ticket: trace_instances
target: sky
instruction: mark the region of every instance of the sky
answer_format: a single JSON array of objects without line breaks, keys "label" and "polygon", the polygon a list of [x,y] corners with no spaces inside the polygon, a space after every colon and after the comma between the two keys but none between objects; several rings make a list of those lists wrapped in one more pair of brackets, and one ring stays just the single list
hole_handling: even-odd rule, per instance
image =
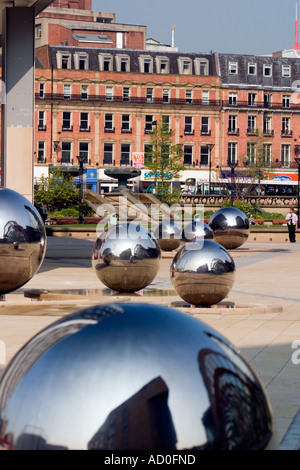
[{"label": "sky", "polygon": [[[244,0],[125,0],[92,0],[92,11],[98,11],[116,13],[116,23],[142,25],[147,27],[147,38],[153,38],[164,44],[172,45],[172,24],[175,24],[174,37],[174,42],[179,51],[186,52],[211,52],[262,55],[285,49],[292,49],[295,37],[296,0],[252,0],[248,2]],[[300,1],[298,2],[298,11],[299,29],[298,40],[300,44]]]}]

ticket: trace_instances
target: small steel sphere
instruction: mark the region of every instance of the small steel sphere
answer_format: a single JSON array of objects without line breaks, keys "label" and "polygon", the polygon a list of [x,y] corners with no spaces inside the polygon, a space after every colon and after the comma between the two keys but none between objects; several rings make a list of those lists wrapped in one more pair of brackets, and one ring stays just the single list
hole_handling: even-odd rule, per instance
[{"label": "small steel sphere", "polygon": [[155,228],[154,233],[154,237],[156,238],[161,249],[165,251],[171,251],[179,247],[181,242],[181,238],[182,228],[180,224],[172,220],[168,221],[163,221]]},{"label": "small steel sphere", "polygon": [[40,267],[43,261],[46,249],[46,231],[41,216],[33,205],[23,196],[15,191],[5,188],[0,188],[0,256],[1,260],[0,271],[0,294],[5,294],[16,290],[24,285],[33,277]]},{"label": "small steel sphere", "polygon": [[214,238],[214,234],[212,230],[209,226],[209,225],[201,221],[193,221],[184,226],[184,227],[182,231],[182,241],[189,242],[194,241],[200,239],[208,239],[213,240]]},{"label": "small steel sphere", "polygon": [[228,249],[236,248],[242,245],[247,241],[250,232],[249,225],[249,221],[245,214],[240,210],[234,207],[224,207],[215,212],[210,219],[209,224],[214,234],[214,240],[223,246]]},{"label": "small steel sphere", "polygon": [[161,255],[160,248],[156,240],[149,231],[140,225],[132,223],[121,223],[112,227],[106,232],[104,232],[99,236],[94,245],[92,255],[92,264],[97,276],[102,283],[113,290],[120,292],[134,292],[144,288],[152,282],[158,272]]},{"label": "small steel sphere", "polygon": [[258,376],[247,360],[218,332],[200,321],[172,308],[146,304],[114,303],[94,306],[65,317],[49,326],[34,337],[18,352],[7,367],[0,381],[0,446],[17,450],[187,450],[232,450],[269,449],[274,445],[272,412],[267,394]]},{"label": "small steel sphere", "polygon": [[232,258],[226,249],[216,242],[209,240],[200,240],[198,241],[190,242],[183,246],[176,254],[170,266],[170,277],[174,288],[180,297],[187,302],[194,305],[203,306],[208,306],[216,304],[225,298],[232,288],[235,276],[235,264]]}]

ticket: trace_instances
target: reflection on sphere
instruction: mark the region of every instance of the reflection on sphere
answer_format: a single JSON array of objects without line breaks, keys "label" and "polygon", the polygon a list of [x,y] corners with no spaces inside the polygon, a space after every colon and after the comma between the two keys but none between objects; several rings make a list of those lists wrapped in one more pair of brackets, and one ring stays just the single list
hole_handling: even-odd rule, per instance
[{"label": "reflection on sphere", "polygon": [[224,207],[215,212],[210,219],[209,225],[213,231],[215,241],[228,249],[234,249],[244,244],[247,240],[250,234],[249,221],[245,214],[240,210],[234,207]]},{"label": "reflection on sphere", "polygon": [[32,338],[15,356],[4,372],[0,384],[0,448],[10,448],[14,450],[193,450],[238,450],[263,449],[270,445],[273,432],[271,409],[266,392],[251,365],[230,343],[215,330],[198,320],[169,307],[145,304],[118,303],[97,305],[67,316],[52,324]]},{"label": "reflection on sphere", "polygon": [[171,251],[179,247],[181,242],[181,237],[182,229],[180,224],[172,220],[168,221],[163,221],[155,228],[154,233],[154,237],[156,238],[161,249],[165,251]]},{"label": "reflection on sphere", "polygon": [[100,235],[94,244],[92,256],[92,264],[98,278],[103,284],[113,290],[120,292],[135,292],[145,287],[151,283],[155,277],[158,271],[161,254],[160,248],[156,240],[149,231],[140,225],[132,223],[122,223],[112,227],[107,231]]},{"label": "reflection on sphere", "polygon": [[208,239],[213,240],[214,236],[213,231],[209,226],[209,225],[201,221],[193,221],[185,225],[182,231],[182,240],[186,242],[194,241],[200,239]]}]

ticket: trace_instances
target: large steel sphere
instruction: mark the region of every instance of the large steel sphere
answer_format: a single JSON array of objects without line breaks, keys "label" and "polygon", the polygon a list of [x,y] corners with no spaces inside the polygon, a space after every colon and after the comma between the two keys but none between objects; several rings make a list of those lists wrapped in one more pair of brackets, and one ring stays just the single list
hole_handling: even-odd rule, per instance
[{"label": "large steel sphere", "polygon": [[225,298],[232,288],[235,276],[235,264],[232,258],[226,249],[216,242],[209,240],[200,240],[198,241],[190,242],[183,246],[176,254],[170,266],[170,277],[174,288],[180,297],[187,302],[193,305],[202,306],[210,306],[216,304]]},{"label": "large steel sphere", "polygon": [[249,225],[249,221],[245,214],[240,210],[234,207],[224,207],[215,212],[210,219],[209,224],[214,234],[214,240],[224,246],[225,248],[230,249],[236,248],[242,245],[247,241],[250,232]]},{"label": "large steel sphere", "polygon": [[7,367],[0,382],[0,445],[17,450],[204,450],[231,450],[270,449],[274,442],[272,414],[268,397],[257,375],[247,360],[222,336],[213,329],[198,320],[171,308],[154,305],[118,303],[94,306],[65,317],[49,326],[34,337],[19,351]]},{"label": "large steel sphere", "polygon": [[140,225],[132,223],[122,223],[114,226],[99,236],[94,245],[92,255],[92,265],[100,281],[106,286],[118,292],[134,292],[144,288],[152,282],[158,272],[161,255],[160,248],[156,240],[149,231]]},{"label": "large steel sphere", "polygon": [[182,240],[186,242],[189,242],[201,239],[208,239],[212,240],[214,239],[214,235],[213,231],[209,226],[209,225],[201,221],[193,221],[184,226],[184,227],[182,231]]},{"label": "large steel sphere", "polygon": [[181,240],[182,228],[180,224],[172,220],[164,221],[157,225],[154,231],[154,236],[157,240],[161,249],[165,251],[172,251],[180,246]]},{"label": "large steel sphere", "polygon": [[26,198],[15,191],[5,188],[0,188],[0,257],[1,261],[0,268],[0,294],[5,294],[16,290],[21,287],[33,277],[40,267],[44,258],[46,247],[46,231],[41,217],[35,208]]}]

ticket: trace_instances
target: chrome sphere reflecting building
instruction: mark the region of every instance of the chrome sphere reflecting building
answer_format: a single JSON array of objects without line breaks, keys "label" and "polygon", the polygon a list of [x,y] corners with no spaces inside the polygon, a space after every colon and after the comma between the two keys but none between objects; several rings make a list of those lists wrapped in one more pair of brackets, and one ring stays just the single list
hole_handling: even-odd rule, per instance
[{"label": "chrome sphere reflecting building", "polygon": [[17,353],[6,369],[0,383],[0,446],[18,450],[204,450],[243,450],[271,448],[273,431],[272,414],[268,397],[259,378],[247,360],[223,337],[213,329],[196,319],[170,308],[155,305],[118,303],[94,306],[68,316],[49,326],[34,337]]},{"label": "chrome sphere reflecting building", "polygon": [[226,249],[216,242],[209,240],[200,240],[198,241],[190,242],[183,246],[176,254],[170,266],[170,277],[174,288],[180,297],[187,302],[193,305],[202,306],[208,306],[216,304],[225,298],[232,288],[235,276],[235,264],[232,258]]},{"label": "chrome sphere reflecting building", "polygon": [[214,239],[214,235],[213,231],[208,224],[205,223],[201,221],[193,221],[185,225],[182,231],[182,240],[186,242],[194,241],[198,239],[208,239],[212,240]]},{"label": "chrome sphere reflecting building", "polygon": [[161,249],[165,251],[172,251],[180,246],[181,240],[182,228],[180,224],[172,220],[167,221],[163,221],[155,228],[154,233],[154,237],[156,238]]},{"label": "chrome sphere reflecting building", "polygon": [[112,227],[106,232],[104,232],[99,236],[94,245],[92,255],[92,265],[100,281],[106,286],[118,292],[134,292],[144,288],[152,282],[158,272],[161,255],[160,248],[156,240],[149,231],[140,225],[132,223],[121,223]]},{"label": "chrome sphere reflecting building", "polygon": [[42,263],[44,258],[46,247],[46,233],[44,225],[40,215],[33,205],[23,196],[15,191],[5,188],[0,188],[0,257],[1,261],[0,268],[0,294],[5,294],[13,291],[21,287],[31,279],[38,270]]},{"label": "chrome sphere reflecting building", "polygon": [[245,214],[240,210],[234,207],[224,207],[215,212],[210,219],[209,224],[214,234],[214,240],[224,246],[225,248],[230,249],[236,248],[242,245],[247,241],[250,232],[249,225],[249,221]]}]

